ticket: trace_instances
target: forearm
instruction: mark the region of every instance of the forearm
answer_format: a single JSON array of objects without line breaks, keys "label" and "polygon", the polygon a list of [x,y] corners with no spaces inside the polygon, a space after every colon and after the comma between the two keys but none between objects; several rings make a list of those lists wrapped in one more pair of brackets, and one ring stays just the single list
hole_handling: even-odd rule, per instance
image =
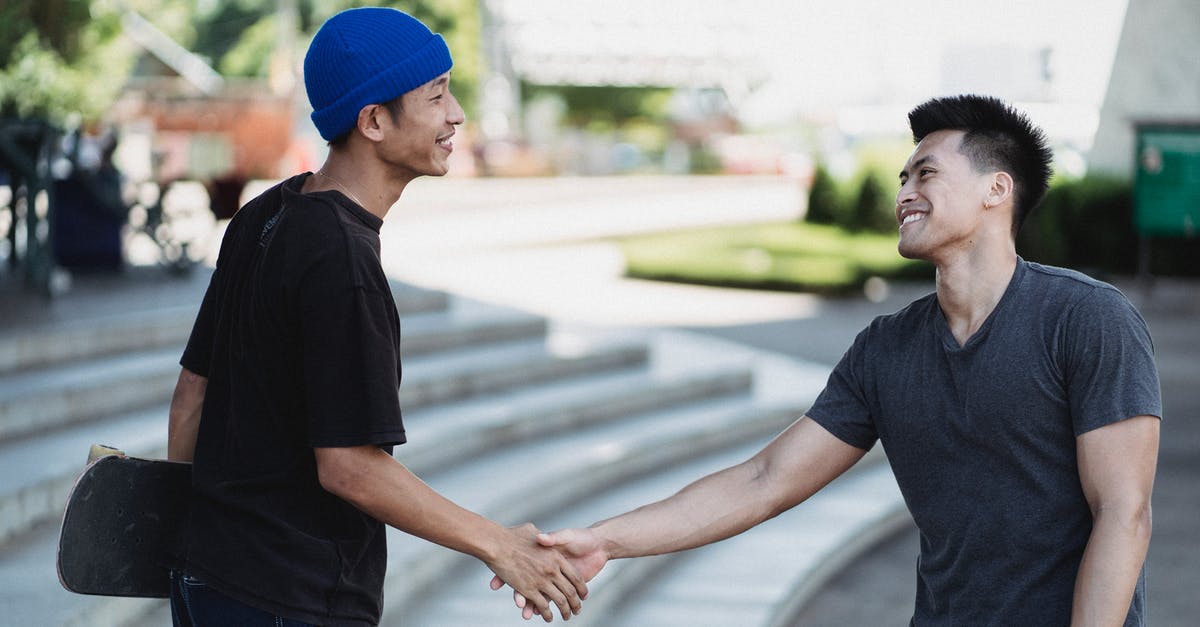
[{"label": "forearm", "polygon": [[[504,529],[495,523],[455,504],[435,491],[384,451],[375,447],[359,447],[353,450],[357,453],[349,462],[343,458],[336,472],[322,472],[322,483],[326,489],[376,519],[407,533],[488,562],[494,558],[500,544],[499,538]],[[318,449],[318,466],[322,464],[320,455],[331,449]]]},{"label": "forearm", "polygon": [[751,460],[707,476],[691,484],[667,499],[646,505],[619,516],[594,524],[593,528],[604,543],[605,551],[610,559],[661,554],[698,547],[734,536],[777,514],[755,462]]},{"label": "forearm", "polygon": [[535,610],[548,621],[552,618],[550,604],[556,604],[564,618],[578,612],[581,598],[586,596],[587,586],[565,558],[554,551],[537,545],[535,538],[537,529],[531,524],[511,529],[505,528],[480,515],[458,506],[432,489],[386,452],[373,445],[343,448],[315,448],[319,480],[323,488],[380,521],[412,535],[474,557],[485,563],[499,578],[532,602],[531,613]]},{"label": "forearm", "polygon": [[174,392],[169,410],[168,439],[168,459],[176,461],[192,462],[207,385],[207,379],[182,367]]},{"label": "forearm", "polygon": [[668,499],[651,504],[592,526],[604,544],[608,559],[658,554],[698,547],[736,535],[804,501],[859,460],[866,452],[842,442],[811,419],[804,417],[792,424],[748,461],[702,478]]},{"label": "forearm", "polygon": [[1098,512],[1081,563],[1074,590],[1072,626],[1120,625],[1124,623],[1145,558],[1151,534],[1151,515],[1148,507],[1132,508],[1121,511]]}]

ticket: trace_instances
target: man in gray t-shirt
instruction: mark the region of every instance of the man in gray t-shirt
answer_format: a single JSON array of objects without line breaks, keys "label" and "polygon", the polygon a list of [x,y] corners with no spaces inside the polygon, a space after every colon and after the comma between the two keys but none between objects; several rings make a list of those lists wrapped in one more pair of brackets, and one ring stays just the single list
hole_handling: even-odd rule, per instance
[{"label": "man in gray t-shirt", "polygon": [[[955,340],[933,294],[894,314],[877,318],[861,332],[836,368],[808,416],[840,439],[866,451],[879,439],[921,533],[915,624],[1069,624],[1077,572],[1092,529],[1092,513],[1080,482],[1075,442],[1081,435],[1131,416],[1161,413],[1158,384],[1146,325],[1124,297],[1112,287],[1079,274],[1019,260],[1010,283],[990,315],[964,345]],[[1144,586],[1138,584],[1129,607],[1126,625],[1144,624]]]},{"label": "man in gray t-shirt", "polygon": [[700,479],[669,498],[592,525],[539,536],[540,543],[561,549],[589,579],[610,559],[679,551],[730,537],[800,503],[857,462],[878,439],[883,445],[921,536],[914,625],[1140,625],[1144,623],[1143,565],[1150,536],[1150,500],[1157,457],[1161,403],[1150,338],[1143,320],[1116,289],[1078,273],[1025,262],[1016,255],[1014,234],[1047,190],[1051,156],[1042,133],[1025,116],[992,97],[964,96],[929,100],[908,114],[917,148],[902,169],[896,203],[900,254],[936,265],[936,292],[891,315],[878,318],[855,339],[812,409],[748,461]]}]

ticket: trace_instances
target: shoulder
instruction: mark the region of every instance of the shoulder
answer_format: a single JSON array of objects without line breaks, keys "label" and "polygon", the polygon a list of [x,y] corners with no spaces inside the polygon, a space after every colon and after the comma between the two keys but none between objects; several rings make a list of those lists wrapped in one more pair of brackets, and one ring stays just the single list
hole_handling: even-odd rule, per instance
[{"label": "shoulder", "polygon": [[877,316],[859,333],[853,344],[853,349],[876,354],[880,351],[903,350],[912,342],[919,342],[937,314],[937,306],[936,293],[931,293],[915,300],[896,312]]},{"label": "shoulder", "polygon": [[893,313],[881,315],[873,319],[867,330],[878,333],[891,333],[910,330],[927,324],[937,308],[937,299],[936,292],[932,292],[913,301],[901,309]]},{"label": "shoulder", "polygon": [[1066,309],[1065,313],[1096,313],[1111,312],[1115,310],[1133,310],[1132,305],[1123,293],[1111,284],[1089,276],[1079,271],[1029,262],[1024,262],[1027,271],[1025,284],[1027,296],[1053,307]]}]

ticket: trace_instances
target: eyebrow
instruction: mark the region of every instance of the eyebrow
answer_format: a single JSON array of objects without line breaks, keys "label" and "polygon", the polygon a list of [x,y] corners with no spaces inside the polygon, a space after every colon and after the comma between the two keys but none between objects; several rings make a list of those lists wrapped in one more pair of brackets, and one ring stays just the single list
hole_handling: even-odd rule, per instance
[{"label": "eyebrow", "polygon": [[439,88],[449,82],[449,76],[447,75],[436,78],[427,84],[427,91],[431,91]]}]

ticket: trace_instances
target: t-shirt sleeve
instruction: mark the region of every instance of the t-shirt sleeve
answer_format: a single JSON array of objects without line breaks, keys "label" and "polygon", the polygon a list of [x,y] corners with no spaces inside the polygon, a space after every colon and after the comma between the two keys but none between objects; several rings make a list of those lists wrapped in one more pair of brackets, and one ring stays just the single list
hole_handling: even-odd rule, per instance
[{"label": "t-shirt sleeve", "polygon": [[1097,288],[1082,300],[1068,315],[1064,349],[1066,358],[1065,375],[1075,436],[1103,426],[1140,415],[1162,416],[1160,387],[1151,338],[1145,321],[1121,293],[1112,288]]},{"label": "t-shirt sleeve", "polygon": [[848,444],[864,450],[870,450],[878,438],[865,387],[865,357],[870,330],[869,326],[859,334],[831,373],[825,387],[807,413],[808,417],[816,422],[832,434]]},{"label": "t-shirt sleeve", "polygon": [[399,378],[398,333],[399,323],[391,294],[355,279],[344,254],[328,255],[310,269],[300,293],[303,384],[310,442],[313,447],[335,447],[371,444],[384,446],[403,443],[405,439],[398,394]]},{"label": "t-shirt sleeve", "polygon": [[210,371],[213,343],[213,334],[215,330],[217,307],[216,303],[218,286],[215,273],[206,291],[186,346],[179,364],[188,370],[201,376],[208,377]]}]

